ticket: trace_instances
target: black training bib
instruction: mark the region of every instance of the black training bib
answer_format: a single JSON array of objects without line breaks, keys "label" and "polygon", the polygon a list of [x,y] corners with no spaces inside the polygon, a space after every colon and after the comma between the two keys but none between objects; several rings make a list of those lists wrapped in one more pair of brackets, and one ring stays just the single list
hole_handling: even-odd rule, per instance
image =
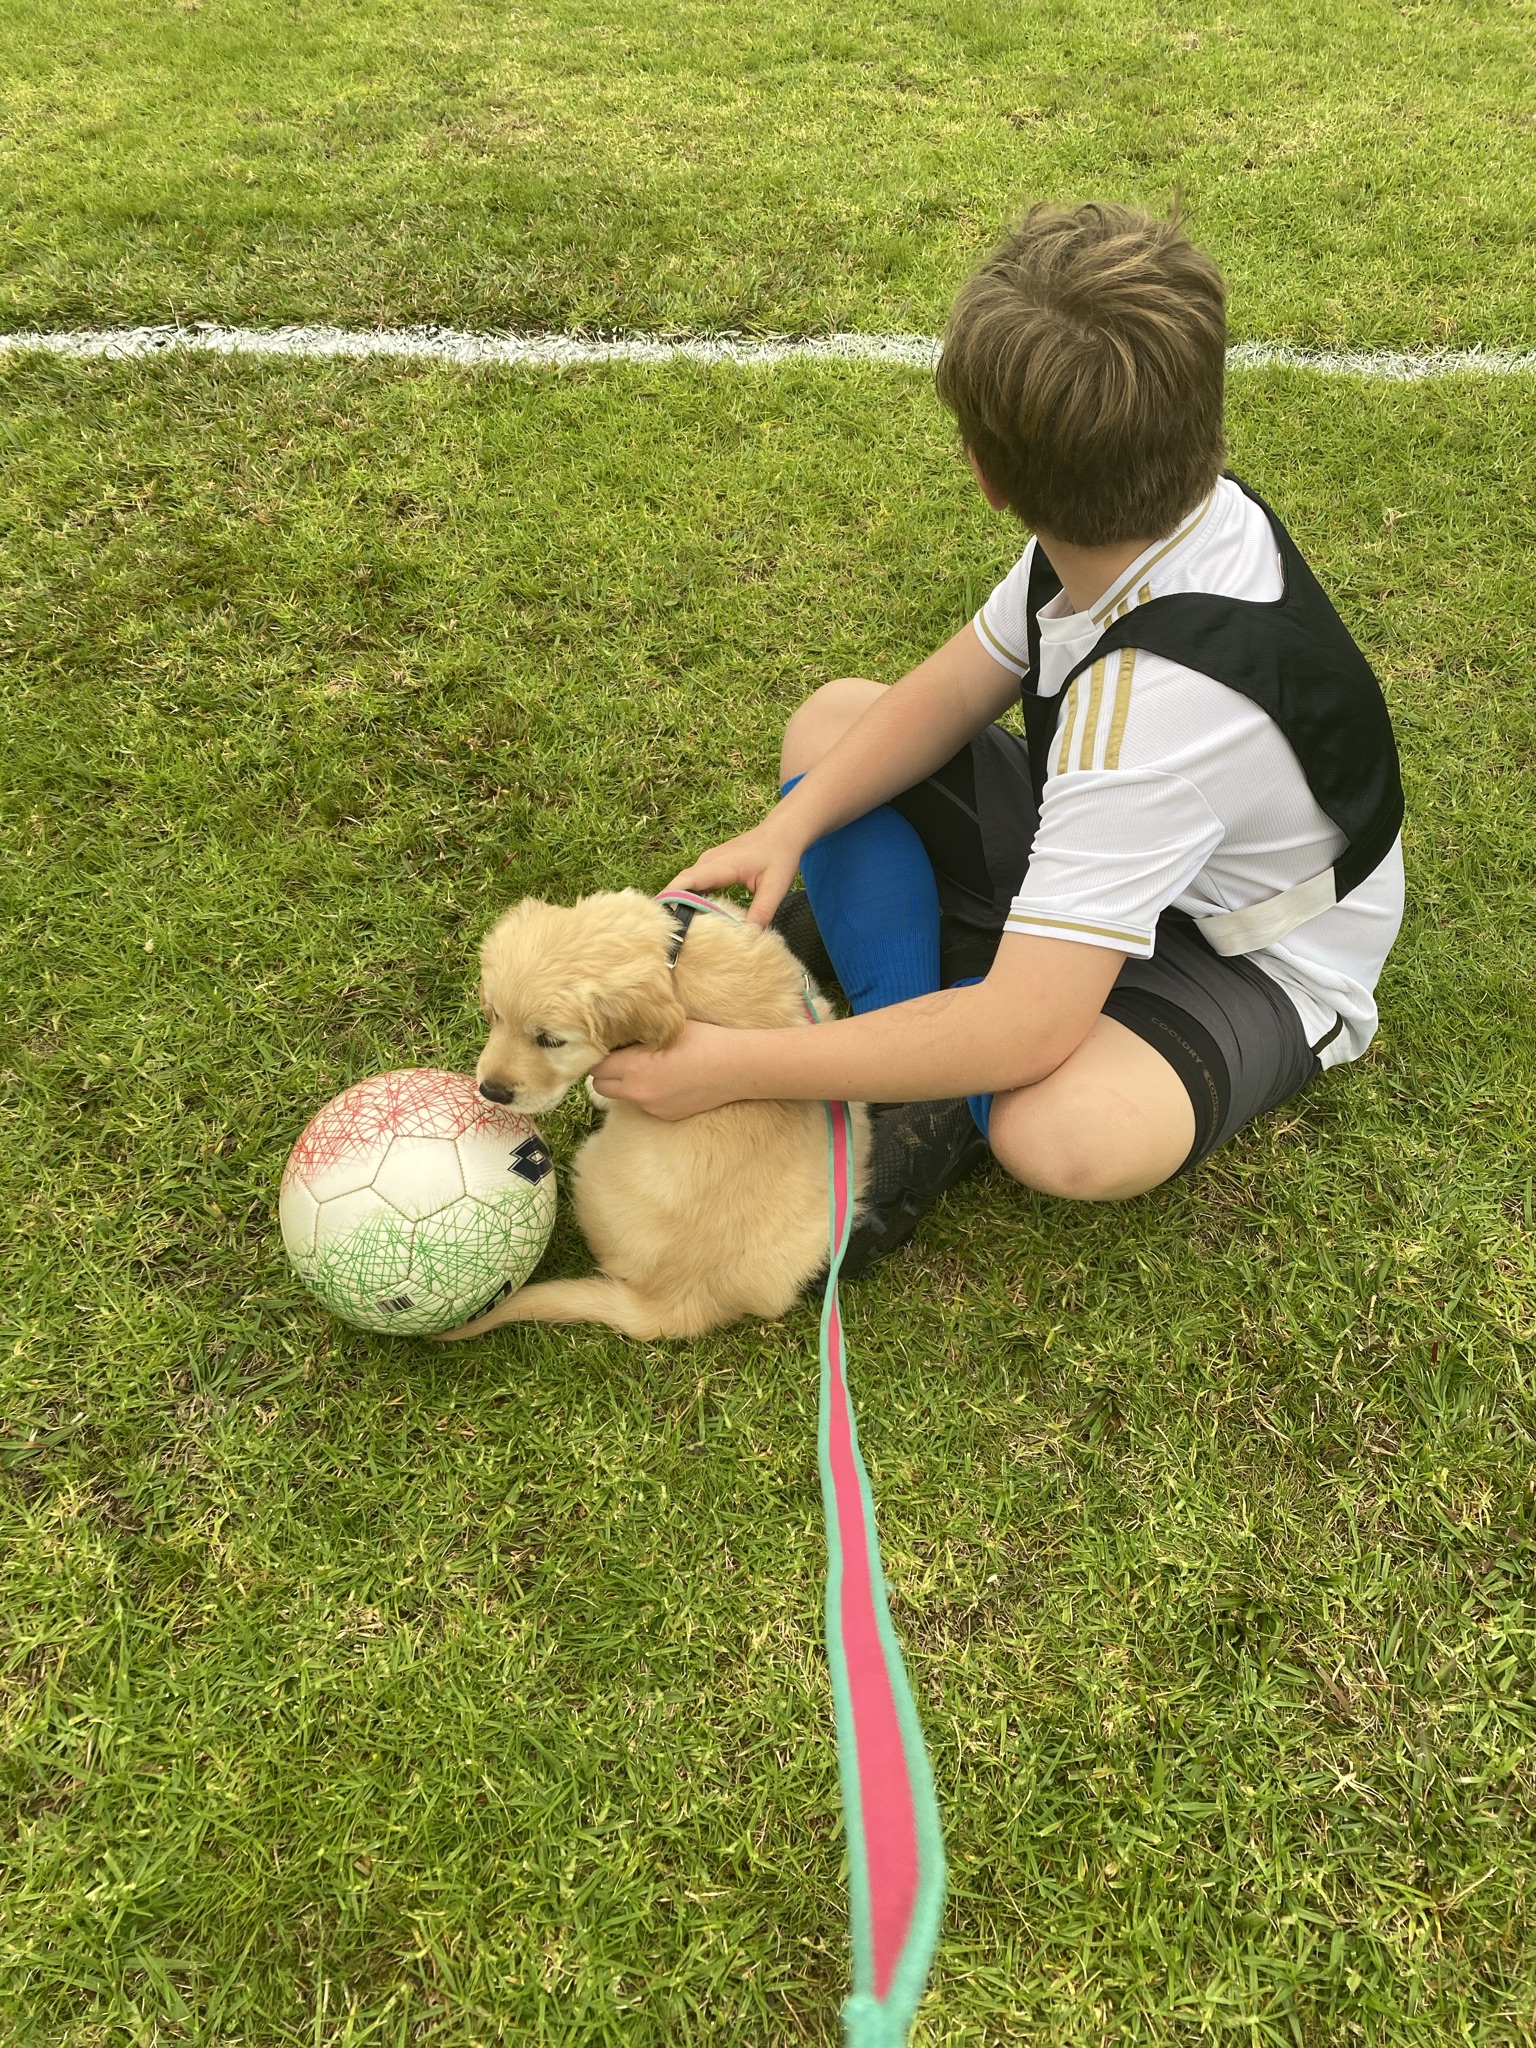
[{"label": "black training bib", "polygon": [[1267,504],[1237,478],[1230,478],[1268,518],[1280,556],[1285,591],[1271,603],[1199,593],[1180,593],[1151,599],[1110,624],[1052,697],[1039,696],[1039,611],[1063,586],[1037,542],[1027,594],[1029,668],[1020,693],[1037,802],[1043,795],[1050,747],[1069,686],[1105,654],[1128,647],[1156,654],[1222,683],[1260,706],[1284,733],[1318,805],[1345,836],[1346,846],[1333,868],[1335,900],[1341,900],[1371,874],[1394,846],[1404,818],[1404,800],[1396,743],[1380,683],[1282,523]]}]

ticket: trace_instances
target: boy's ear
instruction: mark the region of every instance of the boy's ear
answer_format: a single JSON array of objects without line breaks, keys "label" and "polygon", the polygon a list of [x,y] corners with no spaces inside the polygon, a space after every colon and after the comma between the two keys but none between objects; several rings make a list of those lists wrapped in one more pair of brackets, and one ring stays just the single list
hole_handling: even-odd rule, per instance
[{"label": "boy's ear", "polygon": [[584,1004],[589,1016],[588,1036],[610,1049],[635,1043],[654,1050],[666,1049],[679,1038],[687,1018],[676,993],[670,970],[663,967],[640,983],[623,991],[593,990]]}]

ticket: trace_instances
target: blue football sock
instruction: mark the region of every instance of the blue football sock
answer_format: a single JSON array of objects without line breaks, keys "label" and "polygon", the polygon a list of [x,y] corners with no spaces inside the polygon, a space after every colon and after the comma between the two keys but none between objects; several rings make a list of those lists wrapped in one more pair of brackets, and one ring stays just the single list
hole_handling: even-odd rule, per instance
[{"label": "blue football sock", "polygon": [[[938,990],[940,910],[933,870],[921,840],[913,826],[889,806],[880,806],[806,848],[800,867],[816,923],[853,1012],[860,1014]],[[798,775],[783,785],[784,794],[800,779]]]},{"label": "blue football sock", "polygon": [[[940,985],[939,954],[940,910],[932,868],[916,830],[890,806],[881,806],[805,849],[800,868],[815,920],[853,1012],[860,1014],[936,991]],[[982,1137],[988,1138],[992,1094],[968,1096],[969,1111]],[[786,781],[780,794],[787,794],[799,776]],[[954,985],[973,986],[981,976]]]}]

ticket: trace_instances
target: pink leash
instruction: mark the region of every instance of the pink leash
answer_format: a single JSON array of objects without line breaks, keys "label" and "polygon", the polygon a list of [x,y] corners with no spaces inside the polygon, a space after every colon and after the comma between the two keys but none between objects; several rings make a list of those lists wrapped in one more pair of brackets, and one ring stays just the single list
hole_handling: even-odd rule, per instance
[{"label": "pink leash", "polygon": [[[850,1874],[853,1989],[842,2010],[846,2048],[902,2048],[924,1990],[938,1937],[945,1885],[942,1835],[929,1758],[889,1612],[869,1483],[861,1457],[847,1376],[837,1280],[853,1217],[853,1135],[847,1103],[825,1104],[828,1124],[830,1243],[820,1334],[819,1460],[828,1553],[826,1626]],[[667,891],[657,900],[728,915],[719,905],[686,891]]]}]

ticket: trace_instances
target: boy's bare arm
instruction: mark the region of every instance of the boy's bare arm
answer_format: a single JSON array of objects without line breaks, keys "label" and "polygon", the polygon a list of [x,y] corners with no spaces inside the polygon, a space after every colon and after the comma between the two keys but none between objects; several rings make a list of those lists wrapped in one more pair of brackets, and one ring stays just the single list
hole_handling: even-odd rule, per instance
[{"label": "boy's bare arm", "polygon": [[1107,948],[1020,934],[1003,937],[992,971],[979,986],[948,990],[810,1029],[742,1030],[690,1023],[675,1046],[659,1054],[634,1047],[611,1054],[593,1073],[600,1094],[634,1102],[655,1116],[674,1119],[740,1099],[907,1101],[1006,1091],[1031,1085],[1055,1071],[1085,1040],[1126,957]]},{"label": "boy's bare arm", "polygon": [[750,921],[765,925],[794,879],[803,851],[815,840],[862,815],[930,774],[1002,711],[1017,694],[1018,680],[988,653],[969,624],[882,696],[755,828],[709,850],[675,878],[673,886],[705,891],[739,884],[753,890]]}]

